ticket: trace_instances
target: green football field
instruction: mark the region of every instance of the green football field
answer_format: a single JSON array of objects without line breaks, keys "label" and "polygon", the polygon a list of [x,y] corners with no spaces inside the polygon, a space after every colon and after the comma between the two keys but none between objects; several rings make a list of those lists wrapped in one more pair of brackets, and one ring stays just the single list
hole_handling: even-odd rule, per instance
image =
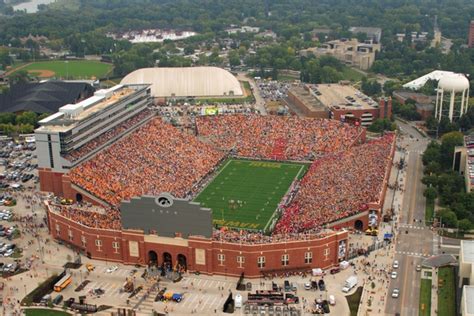
[{"label": "green football field", "polygon": [[63,60],[57,60],[53,61],[49,61],[33,62],[17,68],[28,71],[31,75],[43,78],[48,78],[52,77],[57,78],[80,79],[96,79],[105,77],[112,70],[113,66],[110,64],[97,61],[81,60],[71,60],[67,61]]},{"label": "green football field", "polygon": [[195,202],[200,202],[202,206],[213,209],[213,221],[214,225],[238,228],[263,230],[273,215],[278,205],[295,178],[303,176],[307,168],[305,164],[242,160],[228,160],[214,179],[196,198]]}]

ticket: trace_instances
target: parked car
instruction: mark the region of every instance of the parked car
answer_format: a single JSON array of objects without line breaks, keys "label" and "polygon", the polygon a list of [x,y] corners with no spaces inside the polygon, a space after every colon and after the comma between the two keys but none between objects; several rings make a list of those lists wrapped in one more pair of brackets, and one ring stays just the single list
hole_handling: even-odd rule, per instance
[{"label": "parked car", "polygon": [[399,267],[399,263],[398,260],[395,260],[393,263],[393,268],[396,269]]},{"label": "parked car", "polygon": [[117,266],[114,266],[107,268],[106,272],[109,273],[111,273],[117,270],[118,268]]},{"label": "parked car", "polygon": [[398,288],[394,288],[391,295],[393,299],[394,298],[398,298],[400,294],[400,290]]},{"label": "parked car", "polygon": [[304,286],[305,290],[311,290],[311,283],[305,283]]},{"label": "parked car", "polygon": [[419,272],[420,272],[422,268],[421,265],[418,264],[416,267],[416,271]]},{"label": "parked car", "polygon": [[320,279],[318,283],[318,286],[321,291],[325,291],[325,283],[323,279]]},{"label": "parked car", "polygon": [[330,274],[335,274],[339,272],[340,272],[340,268],[334,268],[330,270]]},{"label": "parked car", "polygon": [[394,279],[396,279],[398,275],[396,271],[393,271],[391,274],[391,278]]}]

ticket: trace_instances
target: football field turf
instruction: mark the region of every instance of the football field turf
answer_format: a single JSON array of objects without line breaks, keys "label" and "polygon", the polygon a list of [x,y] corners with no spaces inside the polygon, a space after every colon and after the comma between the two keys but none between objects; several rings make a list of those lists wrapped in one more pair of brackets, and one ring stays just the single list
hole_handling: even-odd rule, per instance
[{"label": "football field turf", "polygon": [[307,164],[285,163],[262,161],[240,160],[231,159],[225,162],[218,174],[206,188],[196,197],[195,201],[200,202],[203,207],[207,207],[213,210],[213,225],[237,228],[263,230],[273,215],[282,198],[288,190],[295,177],[302,177],[307,168]]}]

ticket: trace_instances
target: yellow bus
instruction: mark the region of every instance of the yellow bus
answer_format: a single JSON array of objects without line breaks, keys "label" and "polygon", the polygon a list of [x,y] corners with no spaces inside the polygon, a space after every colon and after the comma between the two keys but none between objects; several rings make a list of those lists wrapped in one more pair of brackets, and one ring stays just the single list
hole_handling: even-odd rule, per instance
[{"label": "yellow bus", "polygon": [[71,274],[68,273],[54,285],[54,291],[59,292],[60,292],[69,285],[72,281],[72,279]]}]

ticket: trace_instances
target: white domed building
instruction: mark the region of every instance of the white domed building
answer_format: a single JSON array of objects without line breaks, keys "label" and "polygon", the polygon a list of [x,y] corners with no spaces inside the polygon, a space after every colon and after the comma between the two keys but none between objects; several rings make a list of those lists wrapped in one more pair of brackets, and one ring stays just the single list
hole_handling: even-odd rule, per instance
[{"label": "white domed building", "polygon": [[122,78],[121,84],[151,84],[151,96],[157,98],[175,98],[198,97],[214,97],[237,96],[244,96],[243,90],[239,82],[235,76],[227,70],[216,67],[179,67],[173,68],[164,67],[160,68],[145,68],[136,70]]},{"label": "white domed building", "polygon": [[439,122],[443,116],[447,116],[451,122],[455,119],[459,118],[467,112],[469,104],[469,86],[470,88],[469,80],[462,74],[458,74],[452,73],[441,78],[438,83],[435,111],[435,117]]}]

